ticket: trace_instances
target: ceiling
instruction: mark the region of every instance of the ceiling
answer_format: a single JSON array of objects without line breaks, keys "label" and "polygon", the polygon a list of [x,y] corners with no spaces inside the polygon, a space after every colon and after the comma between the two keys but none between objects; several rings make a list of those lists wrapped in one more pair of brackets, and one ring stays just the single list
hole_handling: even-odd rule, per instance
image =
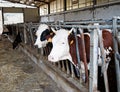
[{"label": "ceiling", "polygon": [[54,0],[4,0],[7,1],[14,3],[18,3],[32,6],[39,7],[42,5],[47,4],[48,4],[53,1],[56,1]]}]

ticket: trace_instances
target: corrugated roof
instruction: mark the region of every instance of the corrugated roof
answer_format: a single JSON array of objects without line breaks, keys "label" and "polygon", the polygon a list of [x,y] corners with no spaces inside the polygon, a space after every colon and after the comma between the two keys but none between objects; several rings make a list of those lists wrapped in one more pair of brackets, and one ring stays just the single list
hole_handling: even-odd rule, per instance
[{"label": "corrugated roof", "polygon": [[37,8],[35,6],[31,6],[26,4],[21,4],[16,2],[12,2],[4,0],[0,0],[0,7],[12,7],[25,8]]},{"label": "corrugated roof", "polygon": [[5,0],[13,3],[16,3],[23,4],[36,7],[40,7],[41,5],[48,4],[53,1],[56,1],[54,0]]}]

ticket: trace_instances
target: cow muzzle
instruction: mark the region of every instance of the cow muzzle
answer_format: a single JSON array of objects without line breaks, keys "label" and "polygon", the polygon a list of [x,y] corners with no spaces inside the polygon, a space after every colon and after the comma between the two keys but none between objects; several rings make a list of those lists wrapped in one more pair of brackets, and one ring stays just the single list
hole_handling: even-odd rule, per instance
[{"label": "cow muzzle", "polygon": [[58,59],[51,55],[49,55],[48,58],[49,61],[53,62],[57,62],[58,60]]}]

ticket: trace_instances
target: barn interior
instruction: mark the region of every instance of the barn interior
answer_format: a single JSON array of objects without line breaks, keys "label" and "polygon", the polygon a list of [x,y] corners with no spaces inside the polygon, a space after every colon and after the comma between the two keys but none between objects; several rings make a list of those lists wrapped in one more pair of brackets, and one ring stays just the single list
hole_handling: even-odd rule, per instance
[{"label": "barn interior", "polygon": [[[0,91],[3,92],[120,92],[120,0],[0,0],[0,66],[1,64],[0,73],[0,84],[1,86]],[[63,60],[59,60],[58,62],[51,62],[47,59],[53,47],[49,44],[42,48],[38,48],[35,44],[37,38],[36,34],[41,24],[46,24],[50,28],[54,28],[55,30],[64,29],[69,30],[74,27],[74,31],[70,34],[72,34],[76,37],[79,32],[82,40],[83,51],[83,55],[85,55],[84,61],[84,65],[85,71],[82,75],[81,64],[81,58],[78,51],[80,45],[77,38],[75,38],[76,46],[77,49],[73,52],[78,54],[76,55],[78,65],[77,67],[67,59]],[[112,47],[112,55],[108,64],[108,62],[107,49],[105,52],[104,42],[104,38],[102,38],[100,32],[104,29],[108,29],[112,30],[111,33],[113,42]],[[85,43],[83,33],[89,33],[90,37],[90,51],[89,60],[87,60],[86,53]],[[101,57],[102,65],[98,65],[98,57]],[[105,35],[108,43],[110,40],[109,35]],[[90,61],[90,66],[87,66],[88,61]],[[71,41],[70,45],[75,41]],[[98,47],[101,49],[99,53]],[[59,50],[55,51],[59,53]],[[102,55],[97,55],[100,53]],[[83,79],[83,74],[85,76]]]}]

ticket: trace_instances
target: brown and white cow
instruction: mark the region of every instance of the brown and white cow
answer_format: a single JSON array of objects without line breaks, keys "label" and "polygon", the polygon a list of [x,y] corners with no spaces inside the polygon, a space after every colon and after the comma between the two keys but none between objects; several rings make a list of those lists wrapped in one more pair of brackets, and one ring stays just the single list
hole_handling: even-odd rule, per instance
[{"label": "brown and white cow", "polygon": [[[69,31],[64,29],[59,29],[61,30],[57,30],[55,33],[55,35],[52,40],[53,47],[48,57],[48,60],[52,62],[58,62],[59,60],[63,60],[67,59],[71,61],[76,67],[78,64],[76,53],[76,49],[75,44],[76,43],[74,35],[69,33]],[[102,30],[103,42],[106,56],[106,60],[109,61],[110,61],[113,54],[112,55],[113,46],[112,35],[110,31],[108,30]],[[86,57],[88,65],[89,65],[90,57],[90,35],[88,33],[84,33],[84,39],[85,45]],[[78,45],[80,56],[81,61],[84,61],[83,60],[83,48],[81,42],[82,42],[80,34],[78,37],[77,35],[78,40],[78,44],[80,45]],[[102,62],[101,58],[101,54],[99,53],[98,57],[99,56],[98,60],[100,64]],[[81,62],[81,69],[83,69],[84,71],[82,72],[85,72],[85,70],[84,66],[83,62]],[[99,48],[98,46],[98,50],[100,53]]]}]

